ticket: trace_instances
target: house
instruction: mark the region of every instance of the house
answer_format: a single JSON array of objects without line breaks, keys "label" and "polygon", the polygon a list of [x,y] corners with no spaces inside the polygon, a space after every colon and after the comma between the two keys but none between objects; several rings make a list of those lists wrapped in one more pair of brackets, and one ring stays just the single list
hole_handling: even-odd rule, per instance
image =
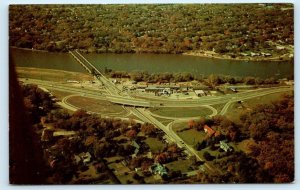
[{"label": "house", "polygon": [[134,147],[135,147],[134,153],[133,156],[134,157],[138,154],[140,150],[140,146],[135,142],[137,141],[132,141],[131,145]]},{"label": "house", "polygon": [[76,134],[76,132],[74,131],[67,131],[61,130],[63,131],[57,131],[53,132],[53,136],[55,137],[62,136],[71,136]]},{"label": "house", "polygon": [[182,93],[187,92],[189,91],[189,87],[181,87],[180,90]]},{"label": "house", "polygon": [[248,56],[248,54],[246,53],[240,53],[240,55],[244,56]]},{"label": "house", "polygon": [[230,87],[230,90],[234,91],[232,92],[237,92],[237,88],[234,87]]},{"label": "house", "polygon": [[150,171],[155,174],[159,174],[161,176],[166,175],[168,174],[166,168],[160,164],[158,163],[150,167]]},{"label": "house", "polygon": [[164,88],[162,92],[164,94],[168,94],[166,95],[171,94],[171,89],[169,88]]},{"label": "house", "polygon": [[214,135],[215,131],[207,125],[205,125],[204,128],[205,133],[206,133],[210,136]]},{"label": "house", "polygon": [[224,150],[226,153],[228,151],[232,151],[232,148],[224,141],[220,141],[220,148]]},{"label": "house", "polygon": [[79,84],[81,82],[74,80],[67,80],[67,83],[75,83]]},{"label": "house", "polygon": [[195,93],[198,97],[205,96],[206,96],[206,93],[202,90],[196,90],[194,91]]},{"label": "house", "polygon": [[74,158],[76,163],[79,163],[81,161],[85,164],[89,163],[91,161],[91,157],[92,157],[90,153],[88,152],[84,153],[86,152],[83,152],[78,155],[75,155]]},{"label": "house", "polygon": [[157,93],[158,92],[162,92],[164,88],[155,86],[150,86],[144,89],[146,90],[144,91],[148,92],[152,92]]}]

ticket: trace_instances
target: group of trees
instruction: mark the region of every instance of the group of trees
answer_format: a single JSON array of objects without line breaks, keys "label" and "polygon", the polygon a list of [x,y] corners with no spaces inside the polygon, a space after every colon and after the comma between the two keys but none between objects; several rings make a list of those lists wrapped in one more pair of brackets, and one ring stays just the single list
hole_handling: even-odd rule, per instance
[{"label": "group of trees", "polygon": [[[221,183],[233,182],[240,183],[286,183],[294,181],[294,96],[288,95],[283,95],[279,100],[269,104],[264,104],[256,106],[253,110],[245,113],[241,117],[241,124],[237,125],[223,116],[216,116],[211,119],[200,122],[189,122],[189,126],[196,127],[204,122],[214,126],[215,130],[220,130],[224,134],[217,137],[211,137],[197,144],[196,148],[200,150],[210,145],[213,150],[213,146],[217,138],[225,138],[231,141],[239,141],[246,138],[251,138],[256,142],[247,144],[250,153],[245,153],[236,151],[212,157],[208,152],[204,152],[203,156],[208,160],[214,160],[214,164],[223,171],[227,171],[225,175],[213,175],[199,174],[196,180],[206,183],[210,183],[214,182]],[[217,159],[225,156],[227,159]]]},{"label": "group of trees", "polygon": [[259,52],[263,49],[281,54],[286,52],[277,50],[275,45],[267,41],[279,42],[285,45],[294,44],[293,11],[290,4],[276,4],[266,7],[256,4],[222,4],[160,5],[155,5],[42,5],[10,6],[9,22],[10,45],[19,47],[53,51],[66,51],[72,49],[81,49],[88,52],[141,53],[180,53],[189,51],[212,50],[218,53],[236,53],[248,51]]},{"label": "group of trees", "polygon": [[256,140],[256,144],[252,145],[249,147],[252,151],[252,155],[256,158],[259,164],[266,172],[270,177],[272,182],[282,183],[283,182],[290,182],[294,180],[294,96],[289,95],[285,95],[278,101],[276,101],[269,105],[259,105],[251,112],[240,117],[243,122],[245,127],[249,129],[250,136]]},{"label": "group of trees", "polygon": [[247,85],[269,85],[278,84],[278,82],[275,78],[271,77],[271,78],[262,79],[258,77],[249,77],[251,76],[244,77],[240,77],[224,75],[219,75],[213,74],[206,76],[197,76],[190,73],[151,73],[151,74],[146,71],[134,71],[130,72],[122,71],[114,71],[110,69],[106,69],[104,72],[112,78],[129,78],[134,81],[139,82],[157,83],[184,82],[197,81],[202,83],[209,88],[210,87],[214,88],[219,85],[227,83],[234,84],[243,83]]},{"label": "group of trees", "polygon": [[40,117],[44,115],[50,111],[54,106],[54,102],[49,94],[49,93],[46,92],[37,87],[37,85],[22,85],[22,93],[24,101],[25,108],[27,109],[27,112],[32,120],[33,123],[39,121]]},{"label": "group of trees", "polygon": [[[63,110],[56,109],[49,112],[46,117],[46,123],[50,123],[57,129],[73,130],[77,131],[76,138],[64,138],[48,143],[45,148],[47,147],[51,147],[51,156],[55,158],[57,163],[55,168],[53,168],[53,175],[58,183],[63,182],[67,183],[72,178],[64,177],[62,176],[65,175],[71,177],[77,173],[75,172],[84,166],[81,164],[75,164],[74,155],[84,152],[90,152],[94,160],[95,160],[100,164],[104,161],[101,159],[105,157],[120,156],[125,158],[128,160],[130,168],[141,167],[146,168],[154,162],[154,159],[149,159],[140,155],[149,150],[149,146],[144,142],[145,138],[150,136],[155,137],[161,137],[162,133],[150,123],[142,123],[144,124],[137,123],[133,120],[125,121],[117,119],[112,119],[102,118],[98,116],[89,114],[84,110],[78,110],[71,114]],[[139,146],[139,155],[135,158],[130,159],[136,148],[131,144],[134,140]],[[56,166],[65,165],[61,168],[69,167],[63,171]],[[174,157],[176,151],[172,154],[170,153],[169,159]],[[140,132],[146,136],[136,136]],[[58,174],[59,171],[62,174]]]}]

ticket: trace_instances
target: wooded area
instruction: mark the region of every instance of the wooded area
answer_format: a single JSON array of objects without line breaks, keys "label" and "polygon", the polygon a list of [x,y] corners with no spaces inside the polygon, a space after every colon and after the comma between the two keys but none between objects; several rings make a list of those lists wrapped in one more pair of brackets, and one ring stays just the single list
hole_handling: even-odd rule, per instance
[{"label": "wooded area", "polygon": [[293,13],[292,4],[176,4],[170,5],[158,4],[150,5],[34,5],[23,6],[15,5],[10,6],[9,23],[10,45],[25,48],[63,52],[74,49],[80,49],[88,52],[139,53],[176,53],[204,51],[212,51],[222,54],[235,55],[243,52],[268,53],[279,55],[288,53],[286,48],[277,48],[280,46],[293,45],[294,38]]},{"label": "wooded area", "polygon": [[288,183],[294,181],[294,97],[289,95],[283,95],[281,99],[270,104],[260,104],[256,108],[241,115],[242,124],[237,124],[231,121],[224,116],[216,116],[211,119],[205,119],[203,118],[198,121],[190,121],[188,124],[190,128],[194,128],[199,131],[203,130],[204,125],[212,126],[217,131],[221,131],[221,133],[196,144],[195,149],[200,150],[208,146],[212,149],[216,149],[215,145],[221,140],[225,140],[229,142],[240,142],[245,139],[253,139],[254,143],[248,143],[247,146],[251,152],[247,154],[241,151],[236,151],[232,153],[224,152],[216,157],[212,156],[206,151],[203,157],[210,161],[214,160],[216,166],[225,172],[220,175],[215,175],[199,174],[196,180],[203,183],[280,183]]}]

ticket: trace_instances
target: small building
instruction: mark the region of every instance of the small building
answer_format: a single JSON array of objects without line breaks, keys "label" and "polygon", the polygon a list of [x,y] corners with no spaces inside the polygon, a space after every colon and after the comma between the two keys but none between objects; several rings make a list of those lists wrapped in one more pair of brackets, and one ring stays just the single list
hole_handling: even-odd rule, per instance
[{"label": "small building", "polygon": [[135,86],[137,87],[135,88],[140,89],[145,89],[149,86],[146,84],[139,84]]},{"label": "small building", "polygon": [[198,97],[205,96],[206,96],[206,93],[202,90],[196,90],[194,91],[195,93]]},{"label": "small building", "polygon": [[67,83],[75,83],[79,84],[81,82],[74,80],[67,80]]},{"label": "small building", "polygon": [[153,165],[150,167],[150,171],[155,174],[159,174],[161,176],[166,175],[168,174],[166,168],[160,164],[158,163],[154,165]]},{"label": "small building", "polygon": [[144,89],[146,90],[144,91],[148,92],[152,92],[156,93],[163,92],[164,88],[162,87],[152,86],[150,86]]},{"label": "small building", "polygon": [[230,90],[234,92],[237,92],[237,88],[235,87],[230,87]]},{"label": "small building", "polygon": [[92,157],[90,153],[88,152],[84,153],[86,152],[83,152],[78,155],[75,155],[74,157],[75,161],[77,164],[81,161],[85,164],[86,164],[90,162]]},{"label": "small building", "polygon": [[134,147],[135,147],[134,153],[133,156],[134,157],[138,154],[140,150],[140,146],[135,142],[137,141],[132,141],[131,145]]},{"label": "small building", "polygon": [[167,95],[171,94],[171,89],[169,88],[164,88],[162,92],[162,93]]},{"label": "small building", "polygon": [[55,137],[64,136],[72,136],[76,134],[76,132],[74,131],[67,131],[61,130],[63,131],[57,131],[53,132],[53,136]]},{"label": "small building", "polygon": [[204,128],[205,133],[206,133],[210,136],[214,135],[215,131],[207,125],[205,125]]},{"label": "small building", "polygon": [[187,92],[189,91],[189,87],[181,87],[180,90],[182,93]]},{"label": "small building", "polygon": [[224,150],[226,153],[228,151],[232,151],[232,148],[224,141],[220,141],[220,148]]},{"label": "small building", "polygon": [[250,54],[244,53],[240,53],[240,55],[244,56],[248,56]]}]

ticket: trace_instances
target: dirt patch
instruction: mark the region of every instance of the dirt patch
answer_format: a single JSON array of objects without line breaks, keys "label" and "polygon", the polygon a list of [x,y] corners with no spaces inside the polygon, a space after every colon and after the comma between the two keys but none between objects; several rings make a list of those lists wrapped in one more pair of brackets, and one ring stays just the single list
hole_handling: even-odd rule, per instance
[{"label": "dirt patch", "polygon": [[20,78],[27,78],[44,80],[51,81],[60,82],[68,80],[72,80],[83,81],[94,80],[92,76],[84,73],[75,72],[71,72],[59,70],[47,69],[36,68],[24,67],[18,67],[16,68],[19,79]]}]

